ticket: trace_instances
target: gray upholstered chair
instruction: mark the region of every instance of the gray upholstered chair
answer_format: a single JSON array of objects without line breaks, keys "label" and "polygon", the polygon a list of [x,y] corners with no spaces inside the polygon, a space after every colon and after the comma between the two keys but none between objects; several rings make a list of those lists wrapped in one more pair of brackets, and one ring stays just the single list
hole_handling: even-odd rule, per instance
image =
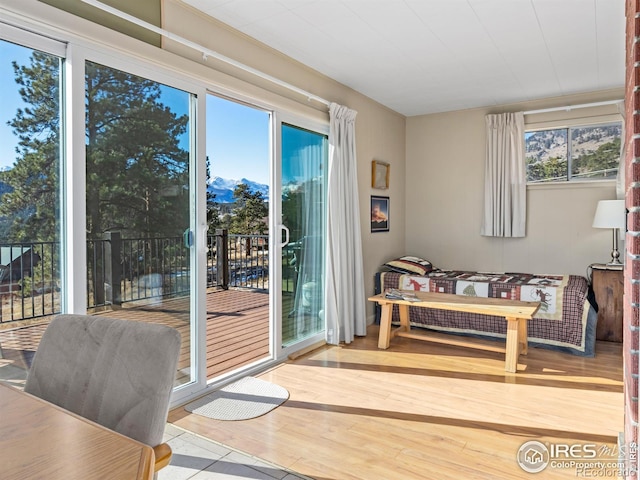
[{"label": "gray upholstered chair", "polygon": [[27,377],[25,391],[127,436],[153,447],[156,455],[155,471],[169,464],[171,457],[171,448],[162,442],[176,370],[181,338],[177,330],[164,325],[115,319],[99,316],[65,314],[57,316],[46,329]]}]

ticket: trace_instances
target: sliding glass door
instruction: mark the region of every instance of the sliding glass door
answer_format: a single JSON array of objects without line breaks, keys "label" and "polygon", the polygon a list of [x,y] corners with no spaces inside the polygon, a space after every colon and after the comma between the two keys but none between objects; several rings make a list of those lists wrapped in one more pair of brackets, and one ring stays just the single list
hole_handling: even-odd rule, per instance
[{"label": "sliding glass door", "polygon": [[[291,351],[324,337],[324,269],[327,149],[327,127],[281,114],[269,108],[208,94],[204,86],[183,81],[157,69],[104,53],[74,48],[22,31],[6,28],[0,41],[6,109],[1,113],[0,210],[0,353],[12,362],[0,364],[0,379],[25,378],[45,321],[60,312],[85,313],[168,324],[182,332],[183,347],[176,379],[179,396],[188,396],[211,383],[254,370]],[[25,344],[10,349],[7,331],[22,321],[42,318]]]},{"label": "sliding glass door", "polygon": [[327,158],[327,135],[283,122],[281,126],[281,205],[282,227],[287,234],[281,252],[281,295],[282,301],[281,324],[282,347],[288,347],[319,336],[324,332],[324,288]]}]

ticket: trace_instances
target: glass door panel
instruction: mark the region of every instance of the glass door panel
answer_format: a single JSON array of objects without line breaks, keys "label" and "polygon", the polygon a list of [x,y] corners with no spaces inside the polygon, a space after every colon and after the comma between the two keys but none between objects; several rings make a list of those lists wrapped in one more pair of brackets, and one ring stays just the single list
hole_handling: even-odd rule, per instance
[{"label": "glass door panel", "polygon": [[[58,46],[56,55],[0,39],[0,80],[2,84],[2,105],[0,115],[0,380],[20,386],[24,381],[42,333],[52,315],[60,312],[63,293],[61,259],[61,127],[62,121],[61,92],[64,46]],[[25,37],[25,43],[44,45],[52,41],[15,29],[15,39]],[[3,27],[3,34],[11,33],[14,29]]]},{"label": "glass door panel", "polygon": [[271,297],[269,289],[270,257],[269,223],[270,165],[270,130],[271,114],[264,110],[213,95],[207,95],[207,221],[208,225],[207,282],[207,346],[206,350],[207,380],[211,382],[223,376],[233,375],[271,358]]},{"label": "glass door panel", "polygon": [[281,174],[282,196],[281,200],[282,222],[289,232],[289,241],[282,249],[282,346],[286,347],[324,331],[324,290],[326,195],[327,136],[291,125],[282,124],[281,137],[282,147]]},{"label": "glass door panel", "polygon": [[176,386],[194,381],[195,371],[192,365],[193,316],[191,310],[192,272],[190,267],[193,239],[191,228],[192,210],[190,188],[192,97],[190,93],[98,63],[86,62],[86,210],[87,248],[87,307],[89,312],[99,315],[166,324],[179,330],[182,335],[182,354],[179,361]]}]

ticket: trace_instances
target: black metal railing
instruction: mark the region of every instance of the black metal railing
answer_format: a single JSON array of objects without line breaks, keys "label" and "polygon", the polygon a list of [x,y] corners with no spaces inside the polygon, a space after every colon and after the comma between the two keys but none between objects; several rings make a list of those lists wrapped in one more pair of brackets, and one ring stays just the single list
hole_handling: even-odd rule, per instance
[{"label": "black metal railing", "polygon": [[87,298],[89,308],[111,305],[119,305],[123,303],[153,298],[186,295],[190,288],[190,273],[189,250],[184,244],[183,237],[140,238],[123,239],[118,232],[110,232],[102,239],[88,241],[87,263],[88,267]]},{"label": "black metal railing", "polygon": [[228,259],[229,271],[229,280],[228,285],[234,287],[244,287],[264,290],[268,289],[269,268],[268,253],[268,236],[264,235],[239,235],[231,234],[227,243],[228,249],[226,257]]},{"label": "black metal railing", "polygon": [[59,242],[40,242],[26,243],[14,243],[0,244],[0,323],[10,322],[30,318],[36,318],[59,313],[61,309],[60,289],[61,283],[60,272],[58,267],[60,259]]},{"label": "black metal railing", "polygon": [[[143,238],[121,238],[120,232],[111,232],[98,239],[88,239],[87,244],[87,307],[91,309],[99,307],[116,306],[128,302],[185,295],[190,292],[190,270],[189,249],[185,246],[183,237]],[[60,286],[61,282],[59,269],[60,261],[59,243],[54,242],[0,244],[0,323],[52,315],[61,312]],[[268,235],[229,235],[227,231],[220,229],[207,237],[207,287],[268,289],[269,274]]]}]

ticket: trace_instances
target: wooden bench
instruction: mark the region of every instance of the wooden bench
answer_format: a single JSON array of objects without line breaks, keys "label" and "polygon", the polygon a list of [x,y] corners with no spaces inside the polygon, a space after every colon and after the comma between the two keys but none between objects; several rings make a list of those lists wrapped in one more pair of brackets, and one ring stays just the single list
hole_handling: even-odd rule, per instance
[{"label": "wooden bench", "polygon": [[[390,340],[395,336],[423,340],[432,341],[505,353],[505,368],[507,372],[515,373],[517,369],[517,361],[520,354],[527,355],[527,321],[533,317],[540,307],[540,302],[530,302],[495,298],[473,297],[442,293],[406,291],[408,294],[415,295],[420,301],[411,301],[386,298],[384,293],[369,297],[369,301],[377,302],[381,307],[381,314],[378,347],[382,349],[389,348]],[[416,307],[431,308],[482,314],[504,317],[507,323],[506,347],[481,344],[447,335],[445,339],[426,334],[412,333],[409,321],[409,306]],[[391,319],[394,304],[399,306],[400,326],[393,329],[391,327]]]}]

